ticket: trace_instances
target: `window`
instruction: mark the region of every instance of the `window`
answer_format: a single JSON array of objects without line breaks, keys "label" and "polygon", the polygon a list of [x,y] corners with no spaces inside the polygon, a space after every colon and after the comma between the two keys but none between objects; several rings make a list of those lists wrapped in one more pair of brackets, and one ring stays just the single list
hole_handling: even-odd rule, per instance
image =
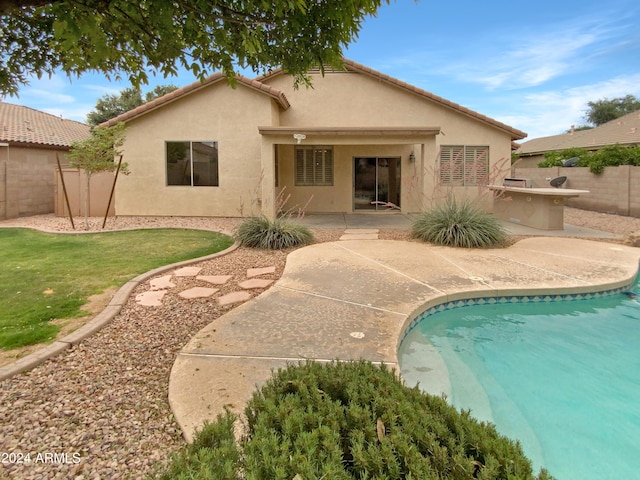
[{"label": "window", "polygon": [[333,186],[333,152],[331,147],[305,146],[305,147],[295,147],[295,186]]},{"label": "window", "polygon": [[442,146],[440,150],[440,180],[442,185],[447,186],[467,186],[486,185],[488,181],[489,165],[489,146]]},{"label": "window", "polygon": [[166,142],[167,185],[172,186],[178,185],[187,186],[219,186],[218,169],[218,143],[214,141],[178,141],[174,142]]}]

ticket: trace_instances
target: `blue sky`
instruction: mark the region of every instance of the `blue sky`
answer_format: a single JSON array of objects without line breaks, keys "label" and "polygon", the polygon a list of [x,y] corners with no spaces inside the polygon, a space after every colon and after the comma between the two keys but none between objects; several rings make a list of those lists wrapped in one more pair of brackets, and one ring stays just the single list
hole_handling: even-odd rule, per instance
[{"label": "blue sky", "polygon": [[[635,0],[565,0],[528,2],[530,7],[503,0],[420,0],[397,0],[379,10],[378,15],[366,21],[357,40],[344,52],[346,57],[501,121],[528,133],[530,138],[558,134],[583,123],[587,102],[605,98],[615,98],[630,94],[640,98],[640,3]],[[103,94],[118,92],[129,84],[109,82],[99,75],[91,74],[70,81],[63,75],[35,80],[21,90],[19,97],[6,97],[4,101],[24,105],[81,122]],[[185,85],[195,80],[187,73],[177,77],[154,80],[143,92],[159,84]]]}]

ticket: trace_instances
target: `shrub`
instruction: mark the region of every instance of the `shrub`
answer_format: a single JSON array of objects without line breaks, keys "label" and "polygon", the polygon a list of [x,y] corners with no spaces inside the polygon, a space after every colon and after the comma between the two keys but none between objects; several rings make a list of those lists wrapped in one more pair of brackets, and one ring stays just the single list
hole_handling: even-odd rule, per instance
[{"label": "shrub", "polygon": [[449,198],[445,203],[420,215],[412,225],[412,236],[423,241],[440,245],[471,248],[485,248],[503,245],[507,242],[508,236],[505,230],[494,216],[475,206],[468,200],[459,205],[454,198]]},{"label": "shrub", "polygon": [[571,148],[562,150],[546,152],[544,161],[538,163],[538,167],[546,167],[563,166],[562,161],[565,160],[576,157],[579,159],[578,164],[580,166],[587,166],[590,153],[587,149],[579,147],[573,147]]},{"label": "shrub", "polygon": [[[459,412],[439,397],[424,394],[417,388],[406,388],[392,370],[362,361],[324,364],[309,362],[279,370],[251,399],[246,409],[247,435],[241,442],[241,460],[237,464],[244,480],[294,480],[329,479],[333,480],[374,479],[384,480],[403,479],[550,479],[546,470],[534,477],[530,462],[524,455],[519,444],[497,433],[494,426],[476,421],[468,412]],[[192,457],[193,465],[184,462],[180,468],[195,474],[191,478],[211,478],[230,479],[222,469],[229,462],[221,462],[216,450],[229,448],[206,429],[197,437],[198,449],[189,447],[191,453],[203,452]],[[220,434],[225,439],[229,439],[231,428],[227,424]],[[210,453],[205,447],[209,443]]]},{"label": "shrub", "polygon": [[286,216],[278,217],[272,220],[263,215],[248,218],[239,225],[234,233],[241,245],[254,248],[271,249],[282,249],[302,245],[306,245],[312,243],[314,239],[313,235],[306,226],[294,223]]}]

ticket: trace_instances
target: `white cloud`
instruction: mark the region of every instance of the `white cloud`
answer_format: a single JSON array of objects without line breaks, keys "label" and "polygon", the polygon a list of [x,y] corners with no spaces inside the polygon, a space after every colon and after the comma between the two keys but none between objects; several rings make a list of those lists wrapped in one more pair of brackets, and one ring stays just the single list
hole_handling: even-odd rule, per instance
[{"label": "white cloud", "polygon": [[509,108],[512,114],[497,117],[502,121],[523,130],[529,134],[529,139],[544,136],[559,134],[570,129],[571,125],[579,126],[585,123],[584,117],[587,109],[587,103],[605,98],[619,98],[629,94],[640,97],[640,73],[618,76],[610,79],[592,84],[557,90],[549,90],[526,94],[521,97],[512,96],[513,103]]}]

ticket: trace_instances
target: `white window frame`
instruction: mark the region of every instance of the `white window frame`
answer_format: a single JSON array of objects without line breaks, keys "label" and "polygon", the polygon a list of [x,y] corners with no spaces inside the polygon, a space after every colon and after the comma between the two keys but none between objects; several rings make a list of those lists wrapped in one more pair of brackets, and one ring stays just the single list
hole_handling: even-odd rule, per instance
[{"label": "white window frame", "polygon": [[439,172],[440,182],[442,186],[479,186],[488,184],[490,152],[490,147],[486,145],[442,145],[440,148],[439,161]]}]

